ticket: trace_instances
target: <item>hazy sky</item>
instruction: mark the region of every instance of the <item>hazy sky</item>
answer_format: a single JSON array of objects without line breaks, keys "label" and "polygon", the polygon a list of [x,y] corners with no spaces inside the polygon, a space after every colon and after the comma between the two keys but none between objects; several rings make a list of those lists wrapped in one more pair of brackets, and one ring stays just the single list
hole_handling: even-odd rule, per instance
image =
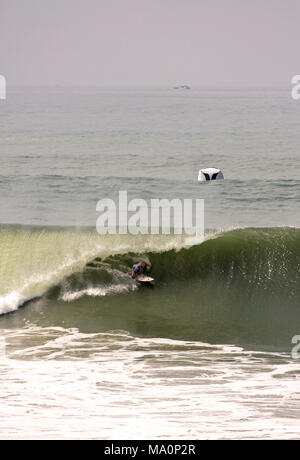
[{"label": "hazy sky", "polygon": [[300,0],[294,0],[0,0],[0,73],[6,77],[8,84],[43,85],[55,84],[70,85],[147,85],[171,86],[178,83],[196,85],[289,85],[292,76],[300,73],[299,47],[300,41]]}]

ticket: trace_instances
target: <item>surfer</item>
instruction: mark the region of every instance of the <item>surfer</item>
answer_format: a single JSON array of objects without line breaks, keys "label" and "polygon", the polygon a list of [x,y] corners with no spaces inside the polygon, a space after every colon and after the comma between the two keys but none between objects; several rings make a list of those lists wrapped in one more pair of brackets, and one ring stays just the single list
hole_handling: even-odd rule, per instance
[{"label": "surfer", "polygon": [[132,275],[131,275],[134,280],[135,278],[136,280],[137,276],[145,274],[148,267],[151,267],[144,261],[137,263],[133,265],[132,271]]}]

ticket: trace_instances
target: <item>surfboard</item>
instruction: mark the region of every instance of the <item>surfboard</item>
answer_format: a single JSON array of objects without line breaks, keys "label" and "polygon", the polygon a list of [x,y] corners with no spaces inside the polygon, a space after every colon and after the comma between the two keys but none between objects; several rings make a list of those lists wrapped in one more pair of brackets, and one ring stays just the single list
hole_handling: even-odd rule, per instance
[{"label": "surfboard", "polygon": [[136,278],[136,282],[142,285],[154,286],[155,282],[154,278],[144,275],[138,275]]}]

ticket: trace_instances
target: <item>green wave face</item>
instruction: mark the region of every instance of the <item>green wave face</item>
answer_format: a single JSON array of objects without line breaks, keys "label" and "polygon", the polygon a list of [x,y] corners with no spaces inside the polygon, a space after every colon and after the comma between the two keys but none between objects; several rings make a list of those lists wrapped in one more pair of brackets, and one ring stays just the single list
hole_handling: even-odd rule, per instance
[{"label": "green wave face", "polygon": [[[165,337],[214,343],[234,343],[290,349],[292,337],[300,334],[300,269],[300,230],[291,228],[251,229],[241,229],[212,235],[202,244],[186,248],[182,239],[173,237],[100,237],[91,231],[48,229],[30,229],[6,227],[0,230],[0,242],[2,256],[0,270],[1,277],[0,288],[2,303],[2,313],[16,310],[26,299],[41,295],[39,302],[18,311],[17,315],[30,321],[47,325],[62,325],[91,331],[123,329],[140,336]],[[128,275],[131,265],[139,259],[148,259],[152,266],[151,274],[156,278],[157,283],[154,289],[138,289]],[[7,317],[1,316],[2,325],[13,320]]]}]

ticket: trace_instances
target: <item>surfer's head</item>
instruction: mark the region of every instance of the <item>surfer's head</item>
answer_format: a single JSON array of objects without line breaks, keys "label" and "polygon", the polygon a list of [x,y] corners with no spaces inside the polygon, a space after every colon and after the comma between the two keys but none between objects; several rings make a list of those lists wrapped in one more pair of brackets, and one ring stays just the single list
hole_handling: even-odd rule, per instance
[{"label": "surfer's head", "polygon": [[147,265],[148,264],[144,261],[142,261],[141,265],[144,269]]}]

